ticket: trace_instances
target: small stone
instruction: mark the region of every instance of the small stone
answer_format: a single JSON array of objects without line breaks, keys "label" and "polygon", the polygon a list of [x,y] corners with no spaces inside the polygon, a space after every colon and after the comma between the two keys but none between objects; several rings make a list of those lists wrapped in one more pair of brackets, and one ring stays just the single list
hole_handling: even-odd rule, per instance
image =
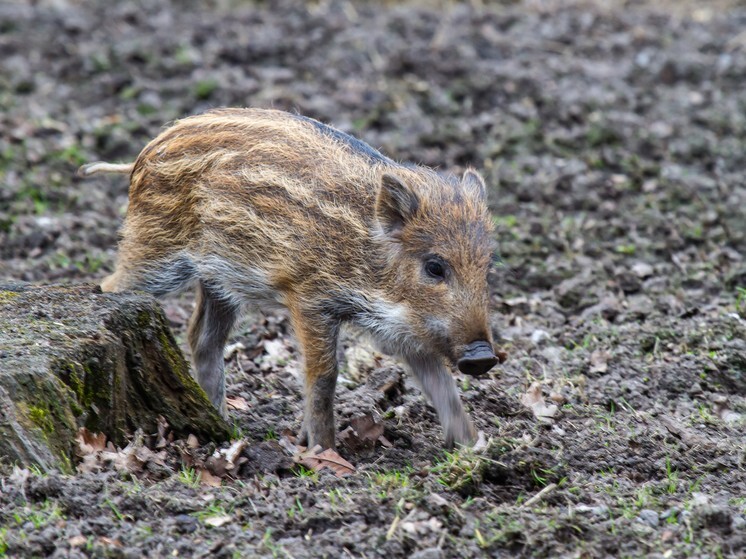
[{"label": "small stone", "polygon": [[542,342],[549,339],[549,335],[546,331],[539,329],[532,331],[531,337],[531,341],[535,346],[541,345]]},{"label": "small stone", "polygon": [[608,506],[604,505],[595,506],[583,505],[579,505],[575,507],[575,511],[579,513],[589,513],[595,516],[601,517],[608,516]]},{"label": "small stone", "polygon": [[131,548],[127,548],[121,552],[121,556],[125,559],[138,559],[142,557],[142,550],[134,547],[129,547]]},{"label": "small stone", "polygon": [[642,509],[638,515],[637,520],[642,523],[646,524],[653,528],[659,527],[660,519],[658,514],[656,511],[648,509]]},{"label": "small stone", "polygon": [[724,534],[728,534],[732,532],[732,517],[730,512],[726,507],[718,506],[710,506],[712,507],[707,507],[699,513],[705,526],[709,529]]},{"label": "small stone", "polygon": [[688,390],[688,394],[690,395],[694,395],[701,394],[703,390],[702,389],[701,384],[698,382],[694,382],[690,388]]},{"label": "small stone", "polygon": [[409,559],[443,559],[444,555],[442,550],[438,547],[431,547],[416,552],[411,555]]},{"label": "small stone", "polygon": [[191,533],[195,531],[198,527],[198,523],[197,519],[189,515],[183,514],[179,514],[174,519],[180,532],[183,533]]},{"label": "small stone", "polygon": [[73,548],[77,547],[81,547],[86,544],[88,539],[84,536],[80,534],[73,536],[68,539],[68,544]]},{"label": "small stone", "polygon": [[620,288],[627,294],[635,293],[639,292],[642,286],[639,277],[632,273],[625,271],[618,273],[616,277]]},{"label": "small stone", "polygon": [[643,279],[652,276],[654,271],[652,266],[646,263],[642,262],[637,262],[632,267],[632,272],[639,278]]},{"label": "small stone", "polygon": [[448,508],[449,503],[446,499],[439,495],[435,493],[429,495],[426,499],[434,508]]},{"label": "small stone", "polygon": [[693,492],[692,495],[691,503],[693,507],[700,507],[704,506],[708,504],[710,500],[707,494],[702,492]]},{"label": "small stone", "polygon": [[562,358],[562,348],[555,346],[550,346],[544,348],[541,352],[542,357],[546,359],[548,363],[559,366]]},{"label": "small stone", "polygon": [[599,517],[604,517],[608,516],[609,510],[608,506],[604,505],[599,505],[601,506],[592,507],[592,514]]}]

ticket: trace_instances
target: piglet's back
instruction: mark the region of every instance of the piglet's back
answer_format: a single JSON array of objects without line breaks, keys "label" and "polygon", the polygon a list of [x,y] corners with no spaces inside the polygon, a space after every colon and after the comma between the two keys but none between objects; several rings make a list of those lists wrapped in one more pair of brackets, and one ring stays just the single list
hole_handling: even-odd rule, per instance
[{"label": "piglet's back", "polygon": [[137,158],[132,174],[130,190],[130,205],[125,227],[150,236],[150,250],[157,252],[184,250],[195,255],[215,255],[248,266],[260,262],[270,275],[302,277],[312,259],[314,268],[354,272],[367,249],[376,193],[382,173],[389,169],[405,169],[366,144],[312,119],[279,111],[254,109],[223,109],[180,120],[148,144]]},{"label": "piglet's back", "polygon": [[151,193],[166,193],[174,189],[206,187],[225,192],[230,190],[245,193],[269,184],[291,190],[290,194],[302,195],[304,191],[339,202],[355,203],[362,196],[375,197],[376,167],[380,165],[399,167],[396,163],[361,141],[312,119],[276,110],[248,109],[220,109],[178,121],[153,140],[142,151],[135,162],[130,198],[135,202]]}]

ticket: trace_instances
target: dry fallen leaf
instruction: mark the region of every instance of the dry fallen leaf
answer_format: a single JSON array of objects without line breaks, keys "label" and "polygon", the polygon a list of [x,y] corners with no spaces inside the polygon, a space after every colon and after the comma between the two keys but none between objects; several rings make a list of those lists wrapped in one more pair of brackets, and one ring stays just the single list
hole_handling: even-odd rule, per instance
[{"label": "dry fallen leaf", "polygon": [[402,369],[394,367],[388,367],[378,370],[375,374],[368,378],[366,384],[374,391],[381,395],[390,402],[396,401],[404,390],[404,378]]},{"label": "dry fallen leaf", "polygon": [[722,421],[728,424],[738,423],[743,418],[741,414],[730,409],[727,398],[723,397],[717,399],[713,406],[713,410]]},{"label": "dry fallen leaf", "polygon": [[227,345],[224,349],[223,356],[224,360],[229,360],[237,353],[246,349],[245,345],[241,342],[237,342],[232,344]]},{"label": "dry fallen leaf", "polygon": [[226,398],[226,402],[228,409],[231,409],[241,411],[245,411],[249,410],[249,405],[245,398],[238,396],[234,397],[230,396]]},{"label": "dry fallen leaf", "polygon": [[106,435],[102,433],[91,433],[86,427],[81,427],[78,432],[76,439],[78,443],[79,450],[79,454],[81,457],[87,455],[106,449]]},{"label": "dry fallen leaf", "polygon": [[[148,463],[154,463],[165,467],[166,454],[165,450],[155,453],[144,445],[144,436],[141,430],[137,430],[133,439],[125,448],[121,449],[116,448],[110,443],[103,447],[104,436],[96,435],[91,438],[87,431],[82,429],[78,436],[79,454],[83,460],[77,467],[79,472],[98,472],[110,467],[116,470],[131,473],[139,473],[143,471]],[[90,440],[95,441],[95,447],[99,450],[93,450],[94,446],[85,442],[87,435]]]},{"label": "dry fallen leaf", "polygon": [[169,426],[167,422],[164,417],[159,415],[157,418],[157,426],[158,438],[155,446],[160,449],[165,448],[167,445],[173,438],[172,434],[167,431]]},{"label": "dry fallen leaf", "polygon": [[319,452],[320,446],[305,451],[298,455],[298,462],[311,469],[318,471],[324,468],[328,468],[332,470],[337,477],[343,477],[347,475],[351,475],[355,470],[354,466],[348,462],[337,453],[331,449],[327,449]]},{"label": "dry fallen leaf", "polygon": [[501,364],[505,363],[507,360],[509,355],[506,351],[502,350],[497,350],[494,355],[498,358],[498,362]]},{"label": "dry fallen leaf", "polygon": [[198,440],[196,436],[192,434],[189,434],[187,438],[187,445],[190,449],[194,449],[199,448],[199,444]]},{"label": "dry fallen leaf", "polygon": [[388,448],[393,448],[393,443],[389,441],[386,437],[382,435],[379,439],[379,441],[383,447]]},{"label": "dry fallen leaf", "polygon": [[535,381],[521,398],[521,403],[531,409],[536,419],[544,423],[551,424],[560,409],[556,405],[552,404],[547,405],[543,399],[541,384]]},{"label": "dry fallen leaf", "polygon": [[223,477],[229,473],[235,472],[239,466],[248,460],[240,455],[247,445],[246,440],[239,440],[233,442],[231,446],[227,449],[216,449],[212,456],[208,458],[205,465],[209,469],[211,473],[219,477]]},{"label": "dry fallen leaf", "polygon": [[477,436],[477,440],[471,450],[476,453],[482,453],[487,449],[489,445],[488,441],[484,432],[480,430]]},{"label": "dry fallen leaf", "polygon": [[[286,337],[279,337],[271,340],[265,340],[261,343],[263,347],[264,353],[259,359],[255,361],[261,371],[281,370],[285,373],[289,374],[300,380],[303,380],[303,373],[292,345],[291,339]],[[285,397],[279,394],[278,397]]]},{"label": "dry fallen leaf", "polygon": [[247,446],[247,440],[239,440],[233,442],[229,448],[220,451],[225,457],[229,465],[228,469],[232,469],[238,464],[238,460],[242,452]]},{"label": "dry fallen leaf", "polygon": [[379,442],[383,438],[384,428],[383,423],[377,422],[371,414],[366,415],[355,418],[350,421],[350,425],[338,435],[338,441],[351,450],[369,449],[375,447],[376,442]]},{"label": "dry fallen leaf", "polygon": [[345,376],[356,382],[361,382],[368,377],[371,372],[380,364],[381,357],[375,350],[372,345],[367,343],[367,341],[363,341],[362,343],[354,344],[346,348],[344,352],[347,366]]},{"label": "dry fallen leaf", "polygon": [[77,535],[72,537],[68,540],[68,544],[72,547],[80,547],[85,546],[88,540],[85,536],[81,535]]},{"label": "dry fallen leaf", "polygon": [[437,493],[430,493],[425,499],[432,505],[439,508],[447,509],[449,505],[448,501]]},{"label": "dry fallen leaf", "polygon": [[200,467],[197,471],[199,475],[199,480],[201,484],[212,487],[219,487],[222,485],[222,481],[220,477],[214,475],[206,469]]},{"label": "dry fallen leaf", "polygon": [[202,521],[206,524],[213,527],[219,527],[224,525],[232,521],[232,517],[225,515],[218,515],[214,516],[208,517]]},{"label": "dry fallen leaf", "polygon": [[688,447],[697,446],[704,448],[711,448],[714,444],[709,438],[689,429],[675,418],[671,416],[661,415],[659,417],[661,424],[665,427],[668,432],[677,437]]},{"label": "dry fallen leaf", "polygon": [[139,446],[134,448],[134,455],[141,464],[145,464],[147,462],[152,462],[161,466],[165,466],[166,462],[166,452],[164,451],[154,452],[146,446]]},{"label": "dry fallen leaf", "polygon": [[8,479],[17,487],[24,488],[27,481],[31,473],[29,469],[25,468],[19,468],[18,466],[14,466],[11,474]]},{"label": "dry fallen leaf", "polygon": [[[278,444],[286,451],[291,455],[296,455],[301,451],[295,443],[295,436],[290,433],[284,433],[278,440]],[[304,449],[306,447],[301,447]]]},{"label": "dry fallen leaf", "polygon": [[262,370],[269,368],[280,367],[284,366],[288,361],[292,359],[292,355],[289,348],[289,342],[281,337],[279,337],[272,340],[265,340],[263,343],[265,355],[262,360]]},{"label": "dry fallen leaf", "polygon": [[434,517],[432,517],[426,520],[414,521],[405,521],[401,523],[401,529],[406,532],[415,537],[419,535],[425,535],[429,533],[436,533],[441,531],[442,527],[442,522]]},{"label": "dry fallen leaf", "polygon": [[590,360],[590,373],[606,373],[608,369],[608,362],[611,356],[608,351],[600,350],[596,350],[591,353]]}]

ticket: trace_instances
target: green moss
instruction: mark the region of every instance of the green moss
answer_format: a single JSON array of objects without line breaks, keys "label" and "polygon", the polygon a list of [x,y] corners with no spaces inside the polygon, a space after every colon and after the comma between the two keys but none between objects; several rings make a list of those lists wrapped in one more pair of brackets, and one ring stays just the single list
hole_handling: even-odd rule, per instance
[{"label": "green moss", "polygon": [[71,409],[71,403],[75,402],[75,395],[72,389],[60,380],[46,376],[39,378],[22,378],[19,387],[21,395],[16,403],[17,411],[17,417],[22,420],[24,427],[35,434],[35,438],[46,445],[57,458],[56,464],[60,467],[72,471],[71,459],[74,448],[74,437],[77,430],[77,426],[74,413]]},{"label": "green moss", "polygon": [[81,377],[78,371],[77,363],[73,362],[65,364],[64,368],[67,373],[66,377],[66,381],[69,387],[72,389],[76,396],[78,402],[85,405],[85,391],[84,378]]},{"label": "green moss", "polygon": [[41,429],[44,434],[48,436],[54,434],[54,425],[48,409],[40,406],[29,406],[28,411],[28,417],[37,427]]},{"label": "green moss", "polygon": [[84,408],[81,406],[76,402],[71,402],[70,407],[71,410],[73,414],[77,417],[78,417],[84,413]]},{"label": "green moss", "polygon": [[14,291],[0,290],[0,303],[6,303],[11,301],[18,297],[20,293]]},{"label": "green moss", "polygon": [[138,327],[143,329],[149,327],[151,324],[151,314],[146,310],[144,310],[137,313],[137,321]]},{"label": "green moss", "polygon": [[75,415],[80,415],[86,410],[91,409],[92,404],[105,405],[111,401],[111,387],[108,382],[110,377],[105,372],[105,368],[97,363],[99,358],[95,355],[91,355],[82,364],[76,361],[62,362],[54,368],[57,375],[74,394],[76,402],[70,403]]},{"label": "green moss", "polygon": [[87,409],[95,399],[99,400],[103,398],[106,402],[108,399],[108,391],[106,386],[94,386],[93,382],[100,379],[102,375],[96,374],[89,363],[84,363],[82,366],[84,373],[84,380],[81,404]]},{"label": "green moss", "polygon": [[173,340],[168,334],[165,328],[160,328],[158,334],[159,339],[164,354],[169,366],[184,384],[194,381],[189,373],[188,366],[180,351]]},{"label": "green moss", "polygon": [[[209,402],[207,395],[195,380],[190,373],[189,366],[178,347],[162,317],[157,317],[157,334],[161,347],[162,354],[165,358],[170,369],[179,380],[182,388],[188,392],[187,401],[191,401],[195,412],[199,412],[199,419],[194,422],[212,426],[207,436],[215,440],[225,440],[229,435],[229,429]],[[171,425],[177,429],[182,426]]]},{"label": "green moss", "polygon": [[57,455],[60,460],[58,466],[62,473],[72,475],[75,471],[72,460],[68,454],[64,452],[59,452]]}]

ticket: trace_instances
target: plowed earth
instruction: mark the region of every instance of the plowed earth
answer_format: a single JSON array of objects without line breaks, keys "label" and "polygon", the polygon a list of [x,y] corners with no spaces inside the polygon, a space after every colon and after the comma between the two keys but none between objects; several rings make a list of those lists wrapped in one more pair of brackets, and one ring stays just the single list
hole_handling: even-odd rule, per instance
[{"label": "plowed earth", "polygon": [[[297,351],[283,316],[256,315],[236,332],[227,364],[235,437],[247,441],[240,466],[217,487],[199,483],[197,466],[216,449],[209,441],[174,442],[132,469],[50,474],[4,467],[0,487],[0,556],[21,557],[546,557],[743,557],[746,552],[746,174],[746,10],[730,3],[556,2],[479,3],[255,2],[57,1],[0,4],[0,279],[51,282],[97,281],[113,269],[117,231],[128,199],[124,177],[104,177],[82,182],[72,176],[79,163],[96,160],[129,161],[168,121],[216,106],[267,106],[298,111],[352,133],[397,159],[417,161],[456,173],[471,164],[486,175],[503,264],[493,278],[494,329],[509,359],[483,379],[456,378],[475,423],[491,442],[485,454],[444,454],[435,414],[397,364],[376,354],[351,332],[343,340],[346,361],[336,401],[339,430],[365,415],[383,426],[383,438],[359,445],[355,438],[338,450],[357,470],[343,479],[297,466],[277,440],[300,425],[301,385]],[[535,381],[559,413],[542,422],[521,401]],[[163,302],[175,332],[182,342],[192,300],[184,297]]]}]

